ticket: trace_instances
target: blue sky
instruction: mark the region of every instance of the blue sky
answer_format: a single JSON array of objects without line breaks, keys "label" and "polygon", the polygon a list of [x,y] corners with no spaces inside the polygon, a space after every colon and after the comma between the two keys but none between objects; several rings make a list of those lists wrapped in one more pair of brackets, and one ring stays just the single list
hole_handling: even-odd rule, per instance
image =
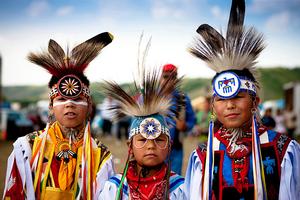
[{"label": "blue sky", "polygon": [[[219,30],[225,32],[231,3],[229,0],[43,0],[39,1],[31,0],[0,0],[0,52],[2,56],[2,81],[4,86],[13,85],[37,85],[46,84],[51,76],[41,68],[32,64],[25,59],[30,50],[35,52],[46,48],[50,38],[55,40],[64,47],[68,45],[71,47],[101,32],[109,31],[115,36],[114,41],[91,63],[86,72],[91,81],[112,80],[119,82],[125,82],[132,81],[132,76],[137,64],[137,52],[140,35],[144,31],[144,46],[148,39],[152,37],[151,47],[147,59],[148,65],[159,66],[167,62],[178,65],[180,74],[190,78],[201,77],[211,77],[214,73],[204,63],[190,55],[186,50],[196,35],[195,31],[200,24],[207,23]],[[258,66],[270,67],[279,65],[289,67],[300,66],[300,36],[300,0],[246,0],[246,15],[245,22],[246,26],[255,26],[257,30],[264,33],[266,39],[267,47],[258,60]]]}]

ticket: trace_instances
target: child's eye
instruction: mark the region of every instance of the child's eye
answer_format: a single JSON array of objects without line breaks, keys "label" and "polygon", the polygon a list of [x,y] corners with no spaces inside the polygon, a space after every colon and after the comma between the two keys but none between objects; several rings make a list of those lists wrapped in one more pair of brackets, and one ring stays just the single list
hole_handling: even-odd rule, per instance
[{"label": "child's eye", "polygon": [[62,97],[60,97],[56,100],[61,101],[65,101],[66,99]]},{"label": "child's eye", "polygon": [[239,94],[234,98],[244,98],[245,96],[246,95]]},{"label": "child's eye", "polygon": [[140,141],[145,142],[147,140],[144,138],[139,139],[137,140]]},{"label": "child's eye", "polygon": [[219,98],[217,98],[214,100],[219,102],[220,101],[224,101],[226,99]]},{"label": "child's eye", "polygon": [[77,101],[80,101],[85,100],[81,97],[79,97],[73,100]]}]

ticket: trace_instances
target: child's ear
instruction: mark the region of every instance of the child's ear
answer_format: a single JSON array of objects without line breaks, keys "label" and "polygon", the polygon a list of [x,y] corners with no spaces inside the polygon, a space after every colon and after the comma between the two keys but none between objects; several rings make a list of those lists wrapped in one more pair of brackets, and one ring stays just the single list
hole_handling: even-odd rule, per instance
[{"label": "child's ear", "polygon": [[127,142],[126,142],[128,147],[131,148],[131,140],[127,140]]},{"label": "child's ear", "polygon": [[253,107],[256,108],[257,108],[260,102],[260,99],[257,95],[255,98],[254,96]]},{"label": "child's ear", "polygon": [[170,152],[171,150],[171,149],[173,142],[171,139],[168,145],[168,148]]},{"label": "child's ear", "polygon": [[126,142],[128,147],[129,153],[132,153],[132,140],[127,140],[127,142]]}]

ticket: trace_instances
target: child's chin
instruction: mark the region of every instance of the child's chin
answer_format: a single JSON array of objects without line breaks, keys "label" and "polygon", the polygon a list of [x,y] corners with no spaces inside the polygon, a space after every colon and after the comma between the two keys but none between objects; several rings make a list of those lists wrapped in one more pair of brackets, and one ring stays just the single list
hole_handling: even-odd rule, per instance
[{"label": "child's chin", "polygon": [[155,162],[144,162],[143,165],[147,167],[155,167],[159,165],[161,163],[155,163],[157,162],[153,163]]}]

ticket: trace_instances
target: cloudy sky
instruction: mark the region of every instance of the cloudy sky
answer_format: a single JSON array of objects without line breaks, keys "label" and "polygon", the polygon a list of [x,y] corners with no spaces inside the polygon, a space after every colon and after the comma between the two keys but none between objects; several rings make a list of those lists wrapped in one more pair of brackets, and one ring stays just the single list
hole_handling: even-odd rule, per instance
[{"label": "cloudy sky", "polygon": [[[147,61],[148,65],[159,66],[165,63],[175,63],[179,68],[179,73],[188,77],[210,77],[214,74],[204,63],[190,55],[186,50],[196,35],[195,31],[200,24],[207,23],[225,33],[231,2],[227,0],[85,0],[0,0],[0,53],[2,57],[2,82],[3,86],[18,85],[38,85],[47,84],[50,76],[46,71],[26,60],[27,54],[31,51],[36,52],[46,48],[50,37],[56,41],[64,47],[68,46],[72,47],[101,32],[109,31],[115,36],[113,41],[87,68],[86,73],[91,81],[114,80],[120,83],[132,81],[132,75],[137,65],[137,56],[139,39],[142,32],[144,32],[143,47],[149,38],[153,38]],[[300,0],[246,0],[246,12],[245,25],[254,26],[261,32],[265,34],[267,48],[261,55],[259,59],[259,66],[270,67],[279,65],[289,67],[300,66]]]}]

